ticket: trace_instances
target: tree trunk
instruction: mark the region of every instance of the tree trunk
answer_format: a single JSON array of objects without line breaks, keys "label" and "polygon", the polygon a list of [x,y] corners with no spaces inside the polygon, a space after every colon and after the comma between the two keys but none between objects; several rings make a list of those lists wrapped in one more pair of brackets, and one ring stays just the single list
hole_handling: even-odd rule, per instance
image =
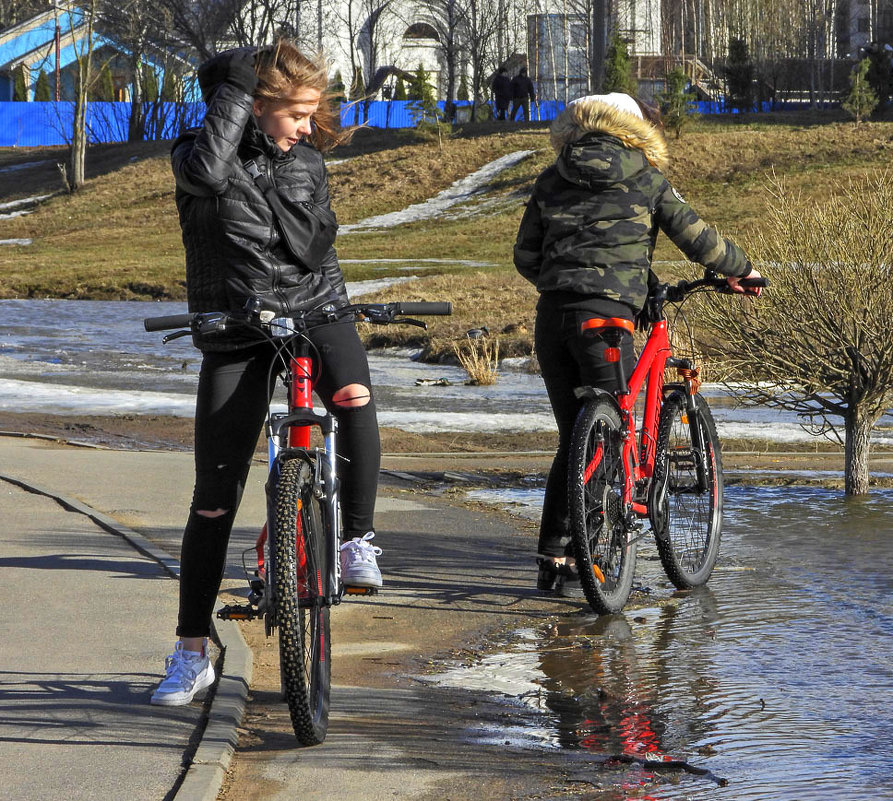
[{"label": "tree trunk", "polygon": [[845,417],[845,492],[847,496],[869,494],[869,466],[870,436],[874,421],[857,405],[851,405]]}]

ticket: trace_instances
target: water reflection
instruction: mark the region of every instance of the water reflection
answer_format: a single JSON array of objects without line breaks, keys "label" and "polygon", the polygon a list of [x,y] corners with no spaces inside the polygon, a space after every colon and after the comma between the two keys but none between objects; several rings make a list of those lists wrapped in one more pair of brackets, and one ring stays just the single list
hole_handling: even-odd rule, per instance
[{"label": "water reflection", "polygon": [[866,500],[848,501],[838,493],[814,488],[732,488],[728,492],[728,518],[719,565],[708,587],[689,594],[673,593],[646,551],[636,576],[655,589],[651,606],[604,619],[575,613],[541,629],[521,632],[515,646],[463,675],[444,679],[483,689],[494,684],[479,672],[485,667],[502,681],[499,691],[525,702],[528,714],[519,716],[519,726],[528,726],[527,746],[588,753],[601,759],[614,755],[642,760],[676,760],[711,772],[705,775],[657,770],[646,763],[627,776],[633,796],[668,800],[705,798],[741,801],[840,799],[857,791],[859,797],[893,799],[893,726],[888,705],[893,683],[893,547],[893,492],[880,490]]}]

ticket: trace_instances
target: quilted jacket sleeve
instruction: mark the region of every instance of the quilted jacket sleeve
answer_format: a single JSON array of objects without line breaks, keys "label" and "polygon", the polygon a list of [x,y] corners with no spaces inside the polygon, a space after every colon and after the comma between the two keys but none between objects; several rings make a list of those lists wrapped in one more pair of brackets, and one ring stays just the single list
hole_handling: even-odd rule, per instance
[{"label": "quilted jacket sleeve", "polygon": [[[335,248],[333,245],[322,259],[321,268],[329,283],[344,303],[348,303],[349,301],[344,279],[338,260]],[[331,211],[330,200],[326,168],[323,162],[322,167],[322,178],[318,183],[314,192],[313,202]]]},{"label": "quilted jacket sleeve", "polygon": [[253,98],[242,90],[228,84],[222,84],[210,99],[202,127],[188,131],[177,139],[172,149],[172,166],[177,186],[182,191],[199,196],[210,196],[222,194],[238,160],[237,153],[243,132],[252,112]]},{"label": "quilted jacket sleeve", "polygon": [[534,195],[529,200],[520,225],[513,252],[514,264],[519,273],[526,279],[535,285],[537,284],[542,263],[542,250],[544,235],[542,216]]}]

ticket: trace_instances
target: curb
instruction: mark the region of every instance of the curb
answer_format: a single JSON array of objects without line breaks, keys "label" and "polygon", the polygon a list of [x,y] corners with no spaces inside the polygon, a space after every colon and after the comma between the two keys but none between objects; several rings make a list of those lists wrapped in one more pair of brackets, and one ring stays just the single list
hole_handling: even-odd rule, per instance
[{"label": "curb", "polygon": [[[218,627],[212,618],[212,630],[223,654],[219,677],[207,716],[207,721],[198,746],[177,789],[171,799],[177,801],[215,801],[220,791],[238,740],[238,729],[244,717],[253,669],[253,656],[244,639],[238,626]],[[141,553],[157,562],[173,578],[179,580],[179,562],[137,532],[108,516],[77,500],[0,471],[0,480],[17,486],[27,491],[53,499],[65,509],[88,517],[101,528],[114,535],[120,536]]]}]

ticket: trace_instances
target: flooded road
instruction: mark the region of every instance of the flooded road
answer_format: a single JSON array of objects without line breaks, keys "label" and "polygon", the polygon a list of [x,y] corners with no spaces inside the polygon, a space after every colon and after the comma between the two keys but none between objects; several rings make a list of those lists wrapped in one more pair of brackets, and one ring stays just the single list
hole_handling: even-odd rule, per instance
[{"label": "flooded road", "polygon": [[[631,761],[617,790],[577,796],[595,798],[704,799],[813,801],[844,798],[893,799],[893,540],[893,492],[879,490],[868,500],[848,501],[837,492],[811,488],[732,487],[727,490],[727,519],[720,560],[707,588],[676,594],[663,576],[654,548],[643,548],[637,571],[639,590],[626,614],[603,618],[574,613],[547,627],[521,632],[506,651],[486,657],[481,664],[448,672],[442,683],[501,694],[518,709],[514,730],[468,732],[469,739],[510,741],[533,749],[564,749],[600,760],[612,754]],[[647,760],[678,760],[695,769],[653,770]]]}]

